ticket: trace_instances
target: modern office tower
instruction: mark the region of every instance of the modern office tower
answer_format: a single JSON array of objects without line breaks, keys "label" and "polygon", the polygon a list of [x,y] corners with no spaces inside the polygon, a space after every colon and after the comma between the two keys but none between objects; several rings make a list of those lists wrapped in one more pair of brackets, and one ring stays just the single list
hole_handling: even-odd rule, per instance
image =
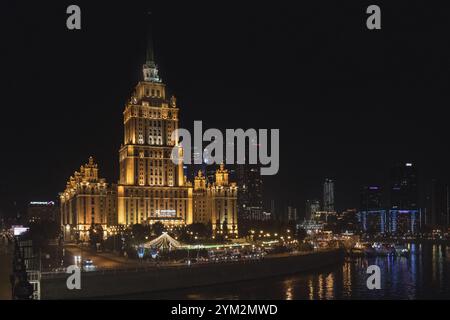
[{"label": "modern office tower", "polygon": [[390,180],[390,205],[392,209],[401,209],[405,210],[418,208],[418,187],[417,174],[416,167],[411,163],[402,163],[397,165],[391,169]]},{"label": "modern office tower", "polygon": [[172,132],[178,128],[179,110],[174,96],[167,98],[166,87],[159,76],[153,53],[153,45],[150,38],[148,46],[146,62],[143,66],[143,80],[138,83],[133,94],[125,107],[124,114],[124,141],[119,152],[119,158],[120,168],[118,190],[118,223],[125,226],[140,223],[154,223],[158,221],[168,226],[184,225],[192,223],[192,185],[186,182],[182,161],[174,163],[172,157],[172,149],[177,147],[179,158],[183,153],[182,147],[171,136]]},{"label": "modern office tower", "polygon": [[235,174],[237,179],[238,189],[238,213],[239,219],[248,220],[260,220],[260,218],[264,217],[263,212],[263,200],[262,195],[263,181],[260,172],[260,165],[244,164],[237,164],[235,167]]},{"label": "modern office tower", "polygon": [[322,211],[333,212],[335,211],[335,207],[334,186],[334,181],[330,179],[326,178],[324,183],[323,192],[323,203],[324,206]]},{"label": "modern office tower", "polygon": [[362,190],[360,200],[360,209],[369,210],[374,209],[378,209],[382,208],[382,190],[380,186],[375,186],[371,185],[373,186],[366,186],[362,188]]},{"label": "modern office tower", "polygon": [[434,227],[446,227],[450,225],[450,216],[449,189],[449,185],[438,179],[432,179],[431,183],[428,187],[428,191],[426,207],[426,217],[425,223]]},{"label": "modern office tower", "polygon": [[418,206],[418,189],[417,170],[413,163],[406,162],[408,163],[401,163],[392,168],[390,176],[390,199],[389,222],[389,232],[394,233],[402,234],[409,233],[413,233],[417,232],[420,225],[420,219],[421,212]]},{"label": "modern office tower", "polygon": [[306,220],[310,220],[314,218],[316,215],[316,213],[320,211],[320,201],[318,200],[307,200],[306,203],[305,214],[305,218]]},{"label": "modern office tower", "polygon": [[388,219],[387,218],[387,211],[382,208],[382,199],[381,186],[363,186],[360,196],[360,206],[358,214],[358,218],[360,222],[362,231],[371,234],[384,233],[388,231],[387,226]]},{"label": "modern office tower", "polygon": [[109,227],[116,225],[116,215],[115,206],[117,194],[114,187],[109,187],[104,178],[99,178],[97,165],[91,156],[88,163],[80,167],[80,171],[75,171],[74,175],[69,178],[64,192],[60,193],[60,202],[61,224],[64,228],[64,238],[67,240],[77,237],[81,240],[87,240],[89,235],[89,230],[92,225],[101,225],[105,233]]}]

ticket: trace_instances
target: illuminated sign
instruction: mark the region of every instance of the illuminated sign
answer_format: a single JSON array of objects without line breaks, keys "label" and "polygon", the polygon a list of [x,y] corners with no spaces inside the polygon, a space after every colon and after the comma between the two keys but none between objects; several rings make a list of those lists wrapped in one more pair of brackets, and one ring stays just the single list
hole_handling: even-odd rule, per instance
[{"label": "illuminated sign", "polygon": [[172,209],[167,209],[169,210],[156,210],[156,213],[158,217],[176,217],[176,210]]},{"label": "illuminated sign", "polygon": [[406,163],[407,168],[408,167],[411,167],[412,165],[412,163]]},{"label": "illuminated sign", "polygon": [[55,205],[55,202],[53,201],[47,201],[49,202],[41,201],[33,201],[29,203],[31,204],[29,205]]},{"label": "illuminated sign", "polygon": [[12,226],[14,236],[18,236],[28,231],[29,229],[28,227],[18,226]]}]

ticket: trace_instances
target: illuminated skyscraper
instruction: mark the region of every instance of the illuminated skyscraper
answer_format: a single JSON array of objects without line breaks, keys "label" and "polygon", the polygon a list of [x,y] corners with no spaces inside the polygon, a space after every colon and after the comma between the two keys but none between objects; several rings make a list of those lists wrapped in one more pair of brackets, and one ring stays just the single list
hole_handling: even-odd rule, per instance
[{"label": "illuminated skyscraper", "polygon": [[120,172],[118,190],[118,224],[127,225],[139,223],[152,223],[159,221],[166,225],[175,225],[188,224],[192,222],[192,186],[185,181],[182,163],[174,164],[171,155],[173,147],[178,147],[178,155],[182,156],[182,150],[177,141],[171,138],[172,132],[178,128],[179,110],[174,96],[167,97],[166,88],[158,74],[158,69],[154,59],[152,42],[150,38],[148,46],[146,62],[143,66],[143,80],[138,83],[130,100],[126,105],[123,113],[124,117],[124,141],[119,153]]}]

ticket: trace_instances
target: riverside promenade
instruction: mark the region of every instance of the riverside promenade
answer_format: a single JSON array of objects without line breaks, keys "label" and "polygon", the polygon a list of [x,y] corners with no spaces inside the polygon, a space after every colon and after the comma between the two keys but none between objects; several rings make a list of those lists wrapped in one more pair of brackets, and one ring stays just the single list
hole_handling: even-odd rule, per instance
[{"label": "riverside promenade", "polygon": [[175,265],[147,266],[143,265],[134,267],[130,265],[123,269],[112,269],[81,273],[81,290],[68,290],[66,284],[68,274],[61,273],[57,274],[53,273],[43,274],[41,280],[41,299],[76,299],[105,298],[129,294],[152,292],[226,283],[231,282],[291,274],[318,269],[324,267],[342,263],[344,259],[344,252],[340,250],[328,250],[316,252],[306,253],[269,255],[259,260],[243,260],[231,262],[203,263],[188,265]]}]

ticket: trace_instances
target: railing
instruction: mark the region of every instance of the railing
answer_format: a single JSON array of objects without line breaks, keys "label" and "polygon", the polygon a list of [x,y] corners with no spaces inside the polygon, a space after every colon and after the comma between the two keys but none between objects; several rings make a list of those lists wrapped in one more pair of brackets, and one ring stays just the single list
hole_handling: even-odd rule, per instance
[{"label": "railing", "polygon": [[[248,259],[224,260],[217,261],[199,262],[188,265],[185,263],[174,263],[160,262],[157,264],[137,266],[136,267],[118,268],[100,268],[88,271],[81,269],[83,276],[89,276],[113,274],[132,273],[150,271],[154,272],[155,270],[177,268],[196,268],[211,265],[241,263],[257,263],[266,259],[278,258],[311,254],[312,253],[327,252],[337,250],[335,249],[322,249],[312,252],[307,252],[287,253],[267,255],[265,257]],[[55,271],[41,272],[41,279],[65,278],[69,275],[63,270]]]}]

